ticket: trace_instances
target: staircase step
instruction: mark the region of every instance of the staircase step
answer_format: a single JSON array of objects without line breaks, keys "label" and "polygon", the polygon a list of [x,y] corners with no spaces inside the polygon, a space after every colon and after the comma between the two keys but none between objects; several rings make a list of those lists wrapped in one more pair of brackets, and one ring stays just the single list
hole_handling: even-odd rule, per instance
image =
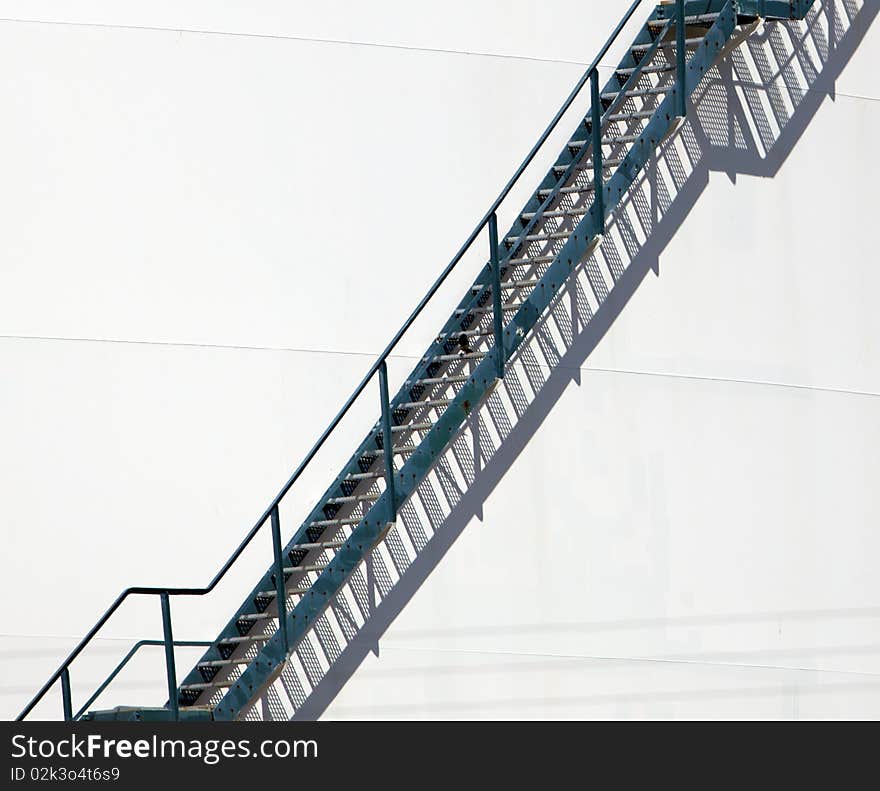
[{"label": "staircase step", "polygon": [[[626,135],[624,136],[616,136],[608,138],[603,137],[602,142],[603,146],[609,146],[627,142],[631,142],[639,136]],[[576,141],[572,141],[567,144],[570,149],[578,149],[590,144],[591,141],[583,140],[578,140]],[[554,169],[559,170],[567,169],[568,166],[554,166]]]},{"label": "staircase step", "polygon": [[451,403],[451,399],[428,399],[424,401],[408,402],[400,404],[400,408],[407,409],[415,409],[421,407],[444,407]]},{"label": "staircase step", "polygon": [[554,260],[555,256],[549,256],[545,255],[543,256],[527,257],[516,259],[511,259],[506,263],[505,268],[508,267],[524,266],[545,263],[549,263]]},{"label": "staircase step", "polygon": [[326,502],[329,504],[333,504],[354,503],[377,500],[379,495],[363,494],[359,495],[342,496],[331,498]]},{"label": "staircase step", "polygon": [[[623,156],[612,159],[603,159],[602,161],[603,169],[608,169],[618,167],[624,160]],[[584,161],[586,162],[578,169],[585,171],[592,170],[593,166],[592,159]]]},{"label": "staircase step", "polygon": [[632,89],[624,91],[610,92],[602,94],[602,99],[613,100],[622,94],[627,97],[632,98],[667,94],[675,89],[675,83],[670,85],[660,86],[644,89]]},{"label": "staircase step", "polygon": [[265,634],[263,635],[247,635],[239,636],[239,635],[223,638],[218,641],[218,645],[229,644],[239,644],[253,642],[265,642],[271,639],[272,634]]},{"label": "staircase step", "polygon": [[[545,218],[563,218],[577,216],[582,216],[588,212],[588,208],[581,209],[561,210],[543,212],[541,216]],[[536,216],[537,212],[526,212],[521,215],[522,219],[529,222]]]},{"label": "staircase step", "polygon": [[[482,315],[494,313],[494,309],[491,305],[487,307],[464,309],[460,309],[455,312],[459,315],[464,314]],[[514,304],[508,304],[502,305],[502,312],[516,310],[521,307],[521,303]],[[464,377],[465,381],[468,377]]]},{"label": "staircase step", "polygon": [[236,666],[247,665],[251,663],[252,659],[240,658],[239,659],[213,660],[199,662],[198,667],[215,667]]},{"label": "staircase step", "polygon": [[311,522],[309,526],[314,528],[323,527],[331,527],[360,524],[361,517],[355,518],[329,519],[315,521]]},{"label": "staircase step", "polygon": [[[603,169],[607,169],[619,166],[623,160],[621,157],[617,159],[603,159]],[[576,171],[583,171],[592,170],[592,160],[589,159],[573,168]],[[566,168],[562,166],[554,166],[554,171],[559,172],[563,172]]]},{"label": "staircase step", "polygon": [[302,572],[323,571],[330,564],[324,563],[322,564],[312,564],[289,567],[284,567],[283,570],[286,573]]},{"label": "staircase step", "polygon": [[437,336],[437,341],[440,342],[453,338],[457,338],[462,335],[465,335],[469,337],[481,337],[493,335],[493,331],[489,330],[473,329],[475,330],[459,330],[450,332],[442,333]]},{"label": "staircase step", "polygon": [[[522,280],[502,283],[502,290],[509,290],[526,288],[536,285],[540,281],[536,280]],[[479,284],[472,290],[477,291],[491,284]],[[541,241],[544,237],[529,237],[528,241]],[[569,234],[565,234],[566,239]]]},{"label": "staircase step", "polygon": [[[295,551],[299,550],[306,551],[310,551],[319,549],[323,550],[330,549],[337,549],[344,545],[345,541],[340,541],[313,542],[296,544],[291,547],[291,551]],[[384,473],[383,475],[379,477],[384,477]]]},{"label": "staircase step", "polygon": [[443,377],[423,378],[417,379],[412,381],[412,384],[429,384],[452,383],[463,383],[468,381],[469,376],[465,375],[456,375],[458,376]]},{"label": "staircase step", "polygon": [[[715,22],[721,14],[718,13],[705,13],[707,14],[689,15],[685,17],[685,25],[700,25],[706,23],[710,24]],[[657,29],[661,29],[671,22],[672,30],[675,26],[675,15],[668,19],[663,19],[649,20],[647,24],[649,28]]]},{"label": "staircase step", "polygon": [[[392,434],[398,434],[416,431],[428,431],[435,425],[429,421],[422,421],[417,423],[404,424],[392,426]],[[382,432],[379,432],[378,437],[383,437]],[[464,357],[460,358],[456,357],[453,359],[464,359]]]},{"label": "staircase step", "polygon": [[608,144],[613,145],[634,142],[640,137],[640,133],[638,134],[632,134],[613,137],[608,139]]},{"label": "staircase step", "polygon": [[555,190],[551,188],[537,190],[539,198],[544,199],[554,192],[558,194],[575,194],[588,192],[592,192],[594,189],[594,185],[591,183],[583,185],[573,185],[560,188]]},{"label": "staircase step", "polygon": [[505,244],[511,245],[525,243],[523,242],[546,241],[554,239],[563,239],[568,237],[571,234],[567,232],[554,232],[547,234],[535,234],[517,237],[515,236],[505,238]]},{"label": "staircase step", "polygon": [[256,621],[274,619],[278,617],[275,615],[271,615],[265,612],[260,613],[246,613],[238,616],[237,620]]},{"label": "staircase step", "polygon": [[218,681],[204,682],[181,685],[179,689],[181,692],[190,691],[203,691],[209,689],[227,688],[232,687],[235,682],[234,680],[228,680],[226,681]]},{"label": "staircase step", "polygon": [[[287,588],[285,590],[286,596],[299,595],[306,595],[311,589],[311,587],[307,587],[297,586],[299,587]],[[259,597],[260,598],[272,599],[276,597],[276,590],[259,591],[255,598]],[[285,572],[290,571],[290,569],[285,569]],[[302,570],[297,568],[292,570]]]},{"label": "staircase step", "polygon": [[457,354],[444,354],[429,358],[433,361],[440,362],[446,362],[459,360],[476,359],[481,359],[485,357],[485,353],[475,352],[467,352],[469,353]]},{"label": "staircase step", "polygon": [[367,472],[363,473],[354,473],[347,475],[344,480],[351,481],[359,481],[372,479],[376,479],[384,477],[382,472]]},{"label": "staircase step", "polygon": [[630,76],[637,71],[640,73],[663,73],[675,70],[675,65],[671,64],[663,64],[659,65],[642,67],[638,66],[630,67],[623,67],[615,70],[615,74],[625,76]]},{"label": "staircase step", "polygon": [[629,121],[651,118],[657,110],[651,110],[641,111],[630,113],[622,113],[609,116],[607,120],[610,122]]},{"label": "staircase step", "polygon": [[[654,46],[654,42],[638,44],[631,47],[631,51],[644,51]],[[695,46],[703,42],[703,37],[685,39],[685,46]],[[659,43],[659,48],[674,48],[677,43],[673,40]]]}]

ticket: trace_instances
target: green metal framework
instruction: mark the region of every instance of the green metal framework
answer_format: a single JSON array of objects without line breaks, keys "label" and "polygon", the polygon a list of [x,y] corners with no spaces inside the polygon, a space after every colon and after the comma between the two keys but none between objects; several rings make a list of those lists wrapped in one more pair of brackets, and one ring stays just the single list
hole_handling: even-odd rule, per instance
[{"label": "green metal framework", "polygon": [[[279,674],[288,656],[392,525],[402,504],[412,495],[467,420],[504,375],[506,362],[514,355],[579,263],[600,243],[606,222],[655,151],[687,113],[687,100],[729,42],[737,26],[761,17],[768,19],[801,19],[813,0],[689,0],[655,7],[607,84],[600,91],[597,66],[643,1],[636,0],[508,184],[282,489],[208,586],[201,588],[129,588],[121,594],[17,718],[24,719],[53,685],[61,681],[64,718],[157,720],[166,719],[237,719]],[[375,375],[379,378],[381,416],[300,528],[283,547],[279,503]],[[173,642],[170,598],[182,595],[201,596],[211,592],[266,522],[272,527],[273,563],[213,643]],[[71,705],[69,666],[129,595],[154,595],[160,598],[165,640],[138,642],[75,716]],[[385,359],[483,230],[488,229],[489,261],[399,392],[390,399]],[[165,645],[169,699],[165,706],[84,713],[142,645]],[[578,127],[506,236],[498,243],[496,211],[589,81],[591,102]],[[571,216],[578,218],[559,249],[548,255],[530,255],[544,220],[581,171],[593,172],[591,183],[579,182],[576,193],[593,197]],[[638,133],[624,139],[629,148],[619,160],[604,158],[603,146],[618,144],[602,135],[627,102],[638,95],[666,97],[641,116],[647,121]],[[173,646],[206,645],[206,653],[178,687]],[[215,680],[242,645],[262,644],[238,676],[221,685]],[[359,485],[379,486],[383,489],[361,499],[372,504],[364,513],[344,519],[337,515],[358,498]],[[645,89],[642,80],[647,74],[674,74],[672,81]],[[458,385],[451,398],[431,399],[432,387]],[[249,636],[257,623],[271,624],[258,641]],[[470,351],[470,338],[491,344],[483,353]],[[405,449],[395,444],[395,434],[419,440]],[[329,551],[333,557],[323,566],[307,561]],[[463,374],[459,367],[467,360],[479,361],[473,370]],[[521,280],[520,269],[531,271],[531,280]],[[393,463],[396,455],[405,458],[398,470]],[[277,602],[286,602],[278,619]],[[437,419],[424,422],[433,410]],[[659,55],[661,66],[651,66]]]}]

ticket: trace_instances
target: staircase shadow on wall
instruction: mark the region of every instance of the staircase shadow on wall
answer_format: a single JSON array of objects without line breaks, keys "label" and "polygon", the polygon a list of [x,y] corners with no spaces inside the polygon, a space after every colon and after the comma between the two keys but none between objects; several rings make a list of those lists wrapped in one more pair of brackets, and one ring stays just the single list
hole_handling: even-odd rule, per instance
[{"label": "staircase shadow on wall", "polygon": [[759,30],[709,72],[694,95],[687,124],[661,148],[613,214],[600,251],[581,264],[509,366],[504,381],[466,425],[418,491],[401,510],[398,523],[303,640],[280,677],[247,715],[247,719],[318,719],[371,651],[378,653],[378,641],[474,517],[481,518],[483,505],[571,383],[580,384],[580,369],[650,271],[659,275],[659,258],[707,186],[711,171],[771,178],[777,173],[826,98],[834,96],[836,81],[880,11],[880,0],[826,0],[817,3],[804,22],[770,24]]}]

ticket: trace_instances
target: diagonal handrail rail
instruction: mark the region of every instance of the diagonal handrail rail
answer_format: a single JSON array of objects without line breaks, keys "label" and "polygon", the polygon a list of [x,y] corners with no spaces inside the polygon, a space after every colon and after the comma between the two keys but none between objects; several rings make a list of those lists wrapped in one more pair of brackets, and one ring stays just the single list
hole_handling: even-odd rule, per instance
[{"label": "diagonal handrail rail", "polygon": [[[169,596],[201,596],[209,594],[223,578],[278,507],[281,501],[293,486],[356,401],[383,366],[388,357],[411,326],[488,224],[494,220],[497,211],[593,75],[598,72],[598,66],[644,0],[634,0],[605,43],[519,166],[465,241],[428,290],[379,356],[269,505],[207,586],[199,588],[134,586],[123,590],[19,714],[15,720],[22,721],[60,678],[62,684],[66,711],[70,710],[68,668],[127,598],[133,595],[156,595],[162,598],[166,641],[156,641],[170,651],[175,642],[171,638]],[[173,672],[169,672],[169,690],[172,708],[176,711]],[[108,685],[112,678],[108,678],[102,686],[101,691]],[[126,663],[130,657],[126,657],[122,664]]]}]

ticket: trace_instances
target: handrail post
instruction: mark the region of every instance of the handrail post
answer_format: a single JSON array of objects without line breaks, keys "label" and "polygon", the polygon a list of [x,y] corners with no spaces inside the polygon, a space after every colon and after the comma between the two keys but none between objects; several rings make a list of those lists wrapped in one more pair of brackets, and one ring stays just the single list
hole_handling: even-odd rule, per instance
[{"label": "handrail post", "polygon": [[490,253],[490,265],[492,277],[493,319],[496,365],[496,374],[499,379],[504,378],[505,356],[503,344],[503,314],[501,288],[501,278],[498,249],[497,215],[493,212],[490,217],[488,225]]},{"label": "handrail post", "polygon": [[601,116],[602,112],[599,85],[599,78],[598,69],[594,68],[590,75],[591,91],[591,117],[592,151],[594,178],[594,204],[598,221],[598,234],[604,234],[605,230],[603,173],[603,157],[601,137]]},{"label": "handrail post", "polygon": [[385,470],[386,493],[388,501],[388,523],[396,522],[396,501],[394,479],[393,454],[393,439],[389,395],[387,367],[385,360],[383,359],[379,368],[380,393],[382,413],[383,450]]},{"label": "handrail post", "polygon": [[686,115],[686,91],[685,87],[686,69],[686,47],[685,0],[676,0],[676,56],[677,78],[677,115],[683,119]]},{"label": "handrail post", "polygon": [[169,706],[173,721],[179,720],[179,710],[173,640],[169,596],[167,592],[162,592],[160,595],[163,625],[167,680],[169,696]]},{"label": "handrail post", "polygon": [[280,534],[280,518],[277,504],[271,511],[271,527],[274,557],[276,601],[276,605],[278,610],[279,626],[285,657],[289,654],[289,643],[286,616],[286,593],[282,549]]},{"label": "handrail post", "polygon": [[64,719],[66,721],[70,721],[73,719],[72,712],[72,705],[71,694],[70,677],[68,668],[64,667],[61,677],[62,695]]}]

